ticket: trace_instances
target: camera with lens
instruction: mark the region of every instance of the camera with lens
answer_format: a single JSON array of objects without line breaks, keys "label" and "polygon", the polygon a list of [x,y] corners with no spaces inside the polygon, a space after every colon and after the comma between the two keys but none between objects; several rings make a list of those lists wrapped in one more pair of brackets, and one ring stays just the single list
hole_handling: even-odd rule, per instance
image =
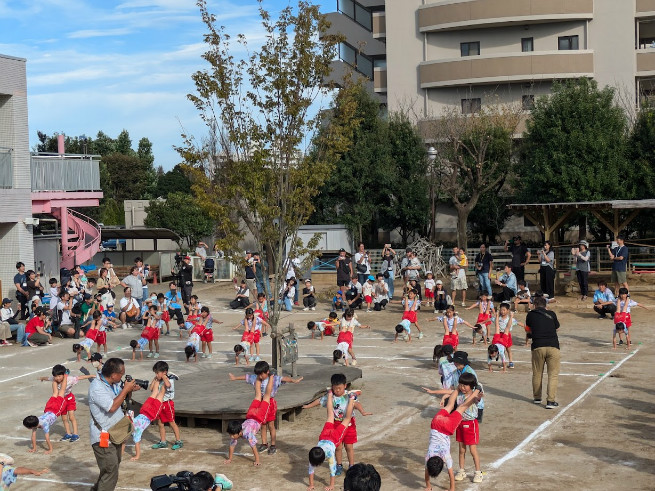
[{"label": "camera with lens", "polygon": [[155,491],[167,489],[191,491],[205,491],[208,489],[217,489],[212,476],[207,472],[201,472],[194,474],[188,471],[181,471],[174,475],[161,475],[152,477],[150,483],[151,490]]},{"label": "camera with lens", "polygon": [[145,380],[138,379],[133,379],[132,375],[125,375],[125,382],[121,383],[121,387],[124,387],[124,383],[126,382],[130,382],[134,380],[135,384],[141,387],[142,389],[147,390],[149,385],[149,382]]}]

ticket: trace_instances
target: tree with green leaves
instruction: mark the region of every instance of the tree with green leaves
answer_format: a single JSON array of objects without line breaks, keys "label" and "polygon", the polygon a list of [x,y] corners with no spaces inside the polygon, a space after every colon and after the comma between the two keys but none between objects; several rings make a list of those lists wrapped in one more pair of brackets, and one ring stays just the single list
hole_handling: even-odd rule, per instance
[{"label": "tree with green leaves", "polygon": [[434,141],[437,152],[436,165],[441,184],[441,189],[451,200],[458,214],[457,234],[457,244],[466,248],[467,242],[468,217],[480,199],[497,188],[511,169],[511,161],[513,138],[519,123],[522,111],[519,105],[491,104],[482,107],[480,111],[472,114],[461,114],[458,108],[449,109],[431,121],[428,127],[426,136]]},{"label": "tree with green leaves", "polygon": [[640,182],[632,180],[632,171],[625,157],[627,129],[625,112],[614,102],[615,90],[610,87],[598,88],[596,81],[585,78],[554,84],[552,96],[539,98],[536,102],[524,135],[519,164],[514,169],[516,177],[514,185],[518,199],[522,202],[536,203],[588,201],[615,199],[628,199],[635,196]]},{"label": "tree with green leaves", "polygon": [[206,211],[197,204],[197,200],[192,195],[181,193],[170,193],[166,199],[151,200],[146,209],[147,216],[144,223],[147,227],[160,228],[167,228],[177,233],[180,239],[177,243],[180,248],[191,247],[203,238],[212,235],[214,230],[214,222]]},{"label": "tree with green leaves", "polygon": [[[314,210],[313,201],[323,182],[333,169],[336,157],[349,144],[346,132],[336,127],[314,143],[316,158],[311,160],[303,153],[302,145],[316,130],[318,121],[309,114],[312,105],[323,91],[322,80],[328,75],[339,37],[326,34],[328,24],[317,6],[301,0],[295,8],[285,7],[274,20],[260,5],[259,12],[265,35],[263,47],[250,50],[247,59],[237,59],[229,34],[217,22],[204,0],[199,0],[200,13],[207,32],[204,37],[207,49],[203,56],[209,67],[193,74],[196,92],[188,96],[207,125],[209,137],[199,142],[189,135],[183,135],[184,145],[179,150],[190,171],[193,189],[201,205],[219,225],[219,244],[223,249],[236,252],[246,227],[266,255],[269,268],[264,274],[273,273],[272,292],[268,292],[274,301],[270,319],[275,339],[280,312],[278,297],[285,278],[285,258],[297,254],[297,232]],[[248,46],[244,35],[238,35],[239,51]],[[291,250],[285,250],[288,242],[292,244]],[[277,365],[276,349],[273,364]]]},{"label": "tree with green leaves", "polygon": [[157,184],[154,193],[155,197],[161,197],[166,198],[170,193],[179,192],[188,194],[191,189],[191,182],[187,176],[181,164],[177,164],[173,169],[160,175],[157,180]]}]

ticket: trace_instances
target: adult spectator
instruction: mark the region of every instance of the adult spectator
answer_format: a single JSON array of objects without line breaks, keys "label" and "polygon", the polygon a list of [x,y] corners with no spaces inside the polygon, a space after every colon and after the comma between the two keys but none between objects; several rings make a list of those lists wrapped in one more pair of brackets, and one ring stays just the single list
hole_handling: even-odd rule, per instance
[{"label": "adult spectator", "polygon": [[389,291],[388,284],[385,280],[383,273],[378,273],[376,279],[374,286],[374,310],[379,311],[386,308],[386,306],[389,302]]},{"label": "adult spectator", "polygon": [[381,269],[388,291],[388,298],[390,302],[393,298],[394,290],[394,276],[395,270],[394,261],[396,253],[390,244],[385,244],[382,253],[382,265]]},{"label": "adult spectator", "polygon": [[127,329],[127,323],[134,323],[138,322],[140,313],[140,307],[138,301],[132,295],[132,291],[130,287],[124,287],[124,297],[120,300],[119,307],[120,307],[119,318],[122,324],[122,329]]},{"label": "adult spectator", "polygon": [[31,308],[32,303],[36,297],[38,301],[43,295],[43,289],[40,282],[40,274],[32,270],[26,271],[27,281],[27,287],[28,307]]},{"label": "adult spectator", "polygon": [[191,256],[184,256],[182,266],[181,264],[180,270],[182,289],[181,293],[186,315],[190,314],[189,313],[189,304],[192,293],[193,285],[193,267],[191,264]]},{"label": "adult spectator", "polygon": [[379,491],[381,486],[381,479],[379,474],[372,464],[358,463],[350,467],[346,473],[344,481],[344,491]]},{"label": "adult spectator", "polygon": [[365,246],[363,242],[358,243],[358,249],[354,257],[355,265],[359,283],[363,285],[367,280],[367,279],[370,274],[370,266],[369,253],[365,250]]},{"label": "adult spectator", "polygon": [[142,273],[139,272],[139,268],[135,265],[130,268],[130,274],[124,278],[120,285],[124,288],[130,288],[131,296],[137,300],[142,301],[143,293],[143,287],[146,281]]},{"label": "adult spectator", "polygon": [[184,319],[182,311],[183,302],[182,297],[177,290],[177,285],[175,281],[171,281],[169,284],[169,290],[164,295],[166,302],[168,306],[168,311],[170,318],[175,317],[179,328],[182,328],[184,325]]},{"label": "adult spectator", "polygon": [[249,303],[256,301],[257,294],[256,277],[256,269],[254,263],[254,257],[250,251],[246,251],[245,262],[245,280],[250,294]]},{"label": "adult spectator", "polygon": [[250,294],[249,289],[245,280],[242,280],[240,286],[236,291],[236,295],[234,300],[230,302],[230,308],[234,310],[237,309],[244,309],[250,305]]},{"label": "adult spectator", "polygon": [[624,236],[620,234],[616,237],[617,247],[613,248],[607,246],[610,259],[613,261],[612,265],[611,282],[615,284],[615,290],[614,294],[618,297],[618,291],[620,287],[623,287],[629,289],[627,281],[627,267],[629,256],[629,252],[628,248],[624,243]]},{"label": "adult spectator", "polygon": [[401,272],[403,275],[406,284],[410,282],[410,281],[415,280],[418,291],[420,292],[419,275],[420,277],[421,264],[419,260],[416,255],[411,248],[406,248],[406,256],[401,264]]},{"label": "adult spectator", "polygon": [[490,252],[487,251],[486,244],[480,244],[480,252],[475,256],[474,261],[479,284],[479,291],[482,292],[486,291],[490,297],[492,295],[491,276],[491,272],[493,269],[493,257]]},{"label": "adult spectator", "polygon": [[361,309],[362,301],[363,301],[362,294],[362,289],[363,285],[358,281],[358,276],[354,275],[353,276],[348,286],[348,290],[346,292],[346,302],[349,308],[353,309],[357,308]]},{"label": "adult spectator", "polygon": [[16,335],[17,342],[22,344],[22,346],[29,346],[25,338],[25,328],[24,324],[18,322],[15,317],[19,314],[17,312],[15,315],[11,306],[11,300],[5,297],[2,301],[2,305],[0,309],[0,322],[8,323],[11,333]]},{"label": "adult spectator", "polygon": [[554,298],[554,290],[555,274],[554,263],[555,259],[554,252],[551,247],[550,241],[545,241],[542,249],[538,250],[538,256],[540,264],[540,285],[542,293],[547,294],[549,299]]},{"label": "adult spectator", "polygon": [[572,254],[576,261],[576,275],[580,290],[581,298],[582,302],[587,299],[588,291],[588,278],[590,271],[590,261],[591,255],[588,249],[589,245],[587,241],[581,240],[578,248],[572,248]]},{"label": "adult spectator", "polygon": [[109,272],[107,268],[103,267],[98,270],[97,287],[99,293],[104,294],[110,290],[109,276]]},{"label": "adult spectator", "polygon": [[531,350],[532,354],[532,370],[533,402],[541,405],[542,395],[542,383],[544,364],[546,365],[548,378],[547,387],[547,400],[546,409],[552,409],[558,407],[557,401],[558,377],[560,369],[560,350],[557,332],[560,324],[555,313],[546,309],[547,301],[542,295],[534,298],[534,309],[527,314],[525,325],[530,329],[532,336]]},{"label": "adult spectator", "polygon": [[52,336],[45,330],[50,324],[50,319],[47,318],[45,310],[41,307],[35,308],[34,317],[25,325],[25,333],[27,342],[30,346],[34,346],[38,344],[52,344]]},{"label": "adult spectator", "polygon": [[[99,299],[102,295],[95,297],[90,294],[86,293],[84,296],[84,301],[80,304],[81,315],[80,324],[83,325],[91,321],[94,312],[99,309],[100,305]],[[80,333],[76,329],[76,338],[78,338]]]},{"label": "adult spectator", "polygon": [[200,257],[204,266],[204,262],[207,257],[207,249],[209,246],[205,243],[201,241],[200,241],[195,249],[195,255]]},{"label": "adult spectator", "polygon": [[140,297],[136,296],[142,304],[149,296],[149,289],[147,281],[149,276],[149,269],[148,265],[144,265],[144,263],[141,257],[137,257],[134,261],[135,265],[138,269],[138,271],[141,276],[143,280],[142,285],[142,293]]},{"label": "adult spectator", "polygon": [[100,445],[100,431],[109,431],[125,417],[121,407],[126,397],[132,392],[139,389],[134,380],[126,381],[121,387],[120,382],[125,373],[125,368],[123,360],[116,358],[110,358],[104,364],[98,377],[92,380],[88,393],[88,400],[90,412],[90,440],[99,471],[98,478],[91,491],[113,491],[116,487],[119,475],[119,467],[121,460],[121,444],[115,444],[110,440],[106,447]]},{"label": "adult spectator", "polygon": [[515,274],[517,281],[524,280],[525,266],[530,261],[531,254],[527,246],[522,241],[521,236],[515,236],[510,244],[510,242],[505,240],[504,248],[505,252],[510,251],[512,255],[511,265],[513,273]]},{"label": "adult spectator", "polygon": [[516,295],[518,287],[516,275],[513,272],[511,263],[506,263],[505,266],[503,275],[495,281],[495,284],[502,287],[502,291],[492,295],[495,302],[509,301]]},{"label": "adult spectator", "polygon": [[462,291],[462,301],[461,306],[465,307],[466,295],[468,287],[466,276],[466,267],[462,265],[462,250],[457,247],[453,247],[453,254],[449,260],[449,265],[451,276],[451,288],[452,292],[451,295],[453,303],[457,303],[457,291]]},{"label": "adult spectator", "polygon": [[335,262],[335,265],[337,273],[337,287],[347,287],[349,284],[351,279],[354,274],[352,263],[351,259],[347,255],[345,249],[341,248],[339,251],[339,255]]},{"label": "adult spectator", "polygon": [[598,289],[595,291],[593,300],[594,302],[594,309],[599,315],[599,319],[607,318],[607,314],[610,314],[610,319],[612,319],[617,309],[615,297],[612,292],[607,286],[607,283],[603,280],[598,281]]},{"label": "adult spectator", "polygon": [[72,337],[75,336],[76,331],[75,324],[76,318],[73,309],[77,302],[68,291],[63,291],[60,297],[60,299],[57,305],[57,313],[59,321],[58,331],[64,336]]},{"label": "adult spectator", "polygon": [[261,258],[259,252],[253,252],[253,264],[255,271],[255,275],[256,287],[257,293],[262,293],[271,292],[270,284],[268,274],[264,274],[264,265]]},{"label": "adult spectator", "polygon": [[109,290],[111,290],[119,285],[120,285],[120,280],[114,271],[112,262],[109,257],[104,257],[102,261],[103,263],[103,268],[107,269],[108,273],[107,278],[109,285]]},{"label": "adult spectator", "polygon": [[294,305],[298,305],[299,294],[298,281],[298,275],[297,271],[300,267],[300,259],[296,258],[290,256],[286,258],[285,263],[286,274],[285,278],[287,286],[289,284],[289,280],[293,279],[296,286],[294,290],[294,296],[293,301]]},{"label": "adult spectator", "polygon": [[16,265],[17,273],[14,277],[14,285],[16,289],[16,297],[19,303],[19,311],[20,316],[19,320],[25,320],[29,312],[28,305],[28,301],[29,299],[27,289],[27,276],[25,273],[25,264],[22,262],[17,262]]}]

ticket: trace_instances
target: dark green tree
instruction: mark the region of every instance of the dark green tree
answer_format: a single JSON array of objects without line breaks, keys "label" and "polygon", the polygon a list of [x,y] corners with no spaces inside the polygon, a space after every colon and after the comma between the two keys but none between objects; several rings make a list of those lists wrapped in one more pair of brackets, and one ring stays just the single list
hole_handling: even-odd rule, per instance
[{"label": "dark green tree", "polygon": [[135,151],[132,148],[132,143],[131,138],[127,130],[123,129],[116,139],[115,146],[115,151],[123,155],[128,155],[130,156],[135,155]]},{"label": "dark green tree", "polygon": [[171,193],[178,192],[187,194],[191,193],[191,182],[185,172],[182,165],[178,164],[171,170],[159,176],[157,180],[157,184],[155,190],[155,197],[166,197]]},{"label": "dark green tree", "polygon": [[207,212],[199,206],[196,199],[189,194],[177,193],[170,193],[166,199],[152,200],[146,209],[147,215],[145,222],[146,227],[167,228],[177,233],[180,237],[178,244],[182,249],[185,244],[190,247],[204,237],[212,235],[214,231],[214,223]]},{"label": "dark green tree", "polygon": [[596,81],[583,78],[554,85],[552,96],[540,98],[536,102],[524,136],[519,165],[514,168],[516,179],[514,183],[518,199],[522,202],[567,202],[591,200],[628,199],[635,196],[639,181],[630,181],[632,171],[626,158],[626,136],[627,130],[625,113],[614,102],[615,89],[608,87],[599,90]]}]

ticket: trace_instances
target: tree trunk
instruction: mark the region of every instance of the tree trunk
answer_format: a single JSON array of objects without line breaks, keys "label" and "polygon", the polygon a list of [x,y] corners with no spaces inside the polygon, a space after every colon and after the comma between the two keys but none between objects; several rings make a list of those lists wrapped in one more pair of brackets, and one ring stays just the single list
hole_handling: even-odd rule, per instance
[{"label": "tree trunk", "polygon": [[457,206],[458,221],[457,226],[457,243],[458,247],[462,247],[467,248],[467,225],[468,217],[472,208],[468,206]]}]

